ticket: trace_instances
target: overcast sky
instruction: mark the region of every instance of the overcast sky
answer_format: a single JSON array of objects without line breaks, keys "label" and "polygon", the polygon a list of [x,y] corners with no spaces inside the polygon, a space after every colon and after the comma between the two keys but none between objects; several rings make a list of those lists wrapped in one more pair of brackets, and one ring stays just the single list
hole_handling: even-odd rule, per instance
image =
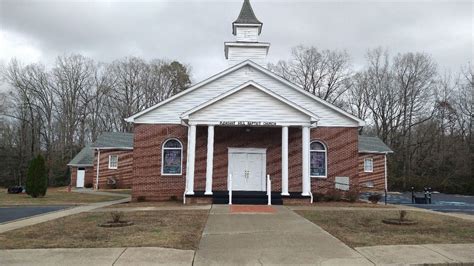
[{"label": "overcast sky", "polygon": [[[139,56],[147,59],[156,58],[176,59],[192,66],[194,83],[218,72],[226,67],[223,42],[234,40],[231,30],[231,23],[237,18],[243,0],[227,1],[85,1],[38,1],[0,0],[0,64],[8,62],[13,56],[25,63],[40,61],[50,65],[59,54],[80,53],[100,61],[108,62],[126,56]],[[315,46],[321,49],[345,49],[352,56],[354,67],[360,67],[364,62],[364,55],[367,49],[379,46],[388,48],[392,53],[412,51],[430,53],[441,68],[458,69],[472,60],[474,54],[473,41],[474,7],[472,1],[291,1],[250,0],[259,20],[264,23],[260,41],[271,42],[269,61],[288,58],[291,47],[301,44]]]}]

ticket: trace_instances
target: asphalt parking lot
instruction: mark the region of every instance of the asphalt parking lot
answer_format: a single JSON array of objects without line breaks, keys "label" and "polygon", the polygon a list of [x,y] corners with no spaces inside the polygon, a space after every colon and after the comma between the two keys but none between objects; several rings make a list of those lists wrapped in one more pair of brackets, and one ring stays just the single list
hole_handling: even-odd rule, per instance
[{"label": "asphalt parking lot", "polygon": [[23,218],[25,218],[41,214],[60,210],[65,209],[72,206],[9,206],[7,207],[0,207],[0,223],[3,223]]},{"label": "asphalt parking lot", "polygon": [[[387,197],[387,202],[393,204],[398,204],[415,207],[433,210],[433,211],[446,212],[452,212],[469,214],[474,215],[474,196],[458,195],[454,194],[432,193],[432,204],[412,204],[411,197],[411,192],[405,192],[403,193],[389,193]],[[419,197],[423,197],[423,193],[417,193],[416,196]]]}]

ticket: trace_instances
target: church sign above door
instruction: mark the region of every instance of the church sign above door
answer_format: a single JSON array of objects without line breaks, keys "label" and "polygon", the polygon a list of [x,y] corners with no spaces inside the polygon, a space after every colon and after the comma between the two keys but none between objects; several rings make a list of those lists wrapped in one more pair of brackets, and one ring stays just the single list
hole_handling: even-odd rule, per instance
[{"label": "church sign above door", "polygon": [[264,121],[219,121],[219,125],[226,126],[275,126],[277,125],[276,122]]}]

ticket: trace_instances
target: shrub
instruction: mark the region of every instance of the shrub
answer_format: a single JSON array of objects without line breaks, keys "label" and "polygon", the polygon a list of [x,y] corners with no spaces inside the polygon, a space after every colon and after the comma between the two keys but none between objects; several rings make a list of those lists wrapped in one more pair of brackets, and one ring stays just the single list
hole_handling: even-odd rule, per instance
[{"label": "shrub", "polygon": [[329,189],[325,195],[324,200],[329,201],[340,201],[342,199],[342,195],[341,191],[340,191],[336,189],[331,189],[330,191]]},{"label": "shrub", "polygon": [[92,188],[93,186],[93,184],[89,182],[90,183],[87,183],[83,186],[86,188]]},{"label": "shrub", "polygon": [[170,196],[170,199],[168,200],[173,201],[178,201],[178,200],[177,196]]},{"label": "shrub", "polygon": [[112,220],[112,222],[115,223],[120,223],[122,216],[123,218],[123,213],[121,212],[112,212],[110,213]]},{"label": "shrub", "polygon": [[44,158],[40,155],[39,155],[31,161],[28,170],[27,174],[26,187],[26,193],[34,198],[43,196],[46,194],[48,183],[48,179],[45,164]]},{"label": "shrub", "polygon": [[314,193],[313,196],[313,201],[315,202],[319,202],[324,200],[325,198],[325,194],[321,193]]},{"label": "shrub", "polygon": [[349,202],[355,202],[357,201],[359,197],[359,193],[358,189],[354,188],[351,188],[350,190],[346,192],[345,197]]},{"label": "shrub", "polygon": [[382,195],[380,194],[371,194],[368,198],[368,200],[374,204],[377,204],[380,200],[382,197]]},{"label": "shrub", "polygon": [[399,213],[399,221],[402,222],[404,221],[407,214],[407,211],[403,210],[402,209]]},{"label": "shrub", "polygon": [[146,197],[144,196],[138,196],[137,198],[137,202],[145,202],[146,201]]}]

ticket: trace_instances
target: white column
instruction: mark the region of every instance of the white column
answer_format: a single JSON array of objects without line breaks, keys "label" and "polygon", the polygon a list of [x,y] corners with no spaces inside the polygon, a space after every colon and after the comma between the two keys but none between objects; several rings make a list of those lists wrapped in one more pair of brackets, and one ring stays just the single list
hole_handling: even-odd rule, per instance
[{"label": "white column", "polygon": [[310,194],[310,185],[311,187],[310,180],[310,128],[306,126],[305,125],[302,129],[302,195],[305,196],[309,196]]},{"label": "white column", "polygon": [[196,130],[196,126],[191,124],[188,128],[188,149],[187,162],[186,183],[187,185],[186,190],[186,194],[189,195],[193,195],[194,193],[194,168],[195,162]]},{"label": "white column", "polygon": [[214,194],[212,193],[213,163],[214,142],[214,126],[209,124],[208,129],[207,150],[207,154],[206,175],[206,182],[205,195],[210,195]]},{"label": "white column", "polygon": [[287,196],[289,195],[288,190],[288,128],[289,127],[286,126],[282,127],[282,161],[281,166],[282,180],[281,187],[282,185],[282,190],[281,195]]},{"label": "white column", "polygon": [[99,177],[100,161],[100,149],[97,149],[97,162],[96,177],[96,181],[95,190],[98,190],[99,188]]},{"label": "white column", "polygon": [[385,190],[388,191],[387,173],[387,153],[385,153],[384,158],[384,178],[385,186]]}]

